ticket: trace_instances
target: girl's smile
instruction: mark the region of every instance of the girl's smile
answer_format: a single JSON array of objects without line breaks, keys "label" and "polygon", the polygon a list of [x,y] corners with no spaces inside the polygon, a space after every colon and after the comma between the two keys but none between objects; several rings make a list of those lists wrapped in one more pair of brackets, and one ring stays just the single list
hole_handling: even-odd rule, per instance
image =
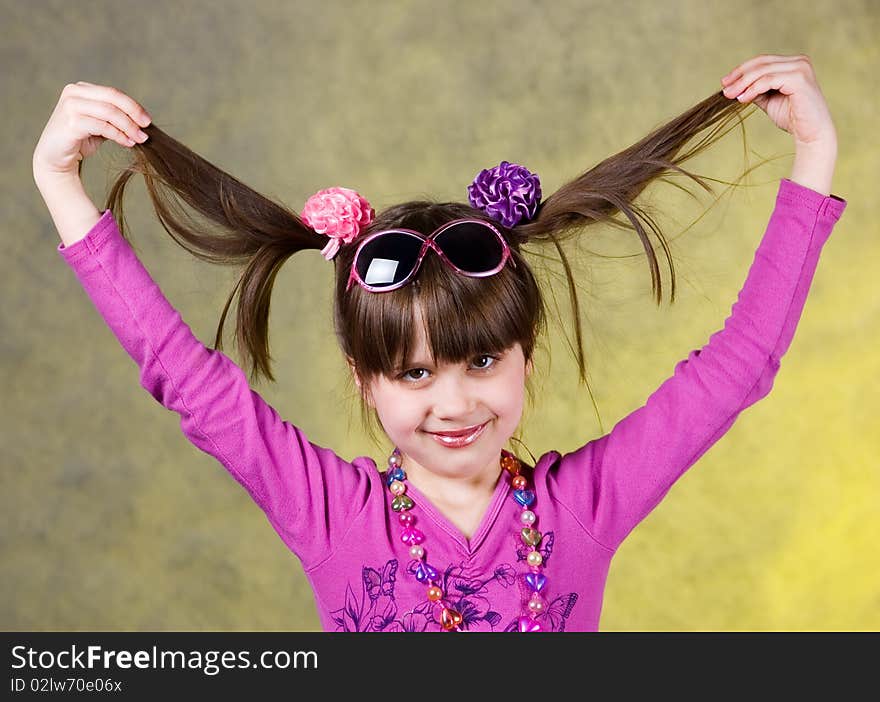
[{"label": "girl's smile", "polygon": [[434,439],[442,445],[454,448],[460,448],[468,446],[477,440],[489,422],[488,421],[479,425],[454,432],[430,432]]}]

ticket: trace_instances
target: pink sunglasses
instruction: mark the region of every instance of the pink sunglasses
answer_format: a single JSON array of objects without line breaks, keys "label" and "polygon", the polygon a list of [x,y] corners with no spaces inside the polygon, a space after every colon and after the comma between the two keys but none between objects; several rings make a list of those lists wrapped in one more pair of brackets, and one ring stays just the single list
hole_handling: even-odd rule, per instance
[{"label": "pink sunglasses", "polygon": [[377,232],[363,240],[355,253],[346,287],[346,293],[354,281],[370,292],[387,292],[404,286],[414,278],[428,249],[433,249],[445,263],[459,273],[471,277],[488,277],[500,271],[508,260],[516,266],[508,244],[499,231],[489,223],[478,219],[457,219],[443,225],[428,236],[409,229],[394,229]]}]

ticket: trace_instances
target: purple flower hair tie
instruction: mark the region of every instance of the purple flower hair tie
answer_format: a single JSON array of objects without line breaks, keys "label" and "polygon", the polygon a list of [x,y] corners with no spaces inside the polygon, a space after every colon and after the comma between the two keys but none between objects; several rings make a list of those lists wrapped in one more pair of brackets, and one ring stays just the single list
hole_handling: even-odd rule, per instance
[{"label": "purple flower hair tie", "polygon": [[542,193],[538,176],[519,164],[502,161],[499,165],[491,169],[481,170],[467,190],[470,204],[510,228],[522,221],[530,220],[535,214],[541,199]]}]

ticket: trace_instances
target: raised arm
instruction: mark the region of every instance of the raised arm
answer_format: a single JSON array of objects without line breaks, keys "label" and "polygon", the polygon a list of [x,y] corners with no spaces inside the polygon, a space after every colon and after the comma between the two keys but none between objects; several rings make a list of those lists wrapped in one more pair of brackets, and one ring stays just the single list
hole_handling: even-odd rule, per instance
[{"label": "raised arm", "polygon": [[781,179],[775,207],[747,277],[723,329],[711,335],[708,343],[675,366],[673,375],[649,396],[645,404],[618,422],[609,433],[564,456],[555,477],[555,487],[597,541],[615,550],[630,531],[660,502],[675,481],[727,432],[741,412],[770,393],[782,357],[789,347],[802,312],[822,247],[847,203],[834,195],[827,197],[787,179]]},{"label": "raised arm", "polygon": [[808,57],[760,55],[741,64],[721,80],[726,97],[756,104],[780,127],[794,136],[795,158],[791,179],[780,180],[775,206],[745,282],[722,329],[711,336],[709,343],[676,365],[673,374],[649,397],[646,404],[625,417],[606,435],[561,458],[549,484],[577,515],[595,540],[615,550],[631,530],[660,502],[675,481],[727,432],[742,411],[770,393],[779,365],[793,338],[824,243],[846,207],[846,201],[829,193],[837,154],[837,135]]},{"label": "raised arm", "polygon": [[[182,432],[199,449],[215,457],[259,504],[282,539],[308,568],[330,555],[353,516],[365,502],[370,489],[369,466],[348,463],[329,449],[310,443],[301,430],[282,420],[257,392],[252,390],[243,371],[222,352],[209,349],[197,339],[155,283],[119,231],[111,210],[100,213],[77,182],[78,173],[56,174],[45,170],[35,155],[34,177],[63,239],[57,250],[74,272],[89,297],[126,352],[139,367],[141,384],[160,404],[180,415]],[[87,228],[93,208],[98,219]],[[51,119],[44,137],[53,135]]]}]

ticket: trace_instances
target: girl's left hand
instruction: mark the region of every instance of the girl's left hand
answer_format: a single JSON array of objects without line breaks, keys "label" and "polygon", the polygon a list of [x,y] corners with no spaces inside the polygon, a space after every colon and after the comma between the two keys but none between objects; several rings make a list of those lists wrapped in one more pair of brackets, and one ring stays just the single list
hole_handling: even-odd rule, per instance
[{"label": "girl's left hand", "polygon": [[837,148],[836,133],[826,101],[819,88],[813,67],[808,57],[804,55],[785,56],[773,55],[760,55],[739,65],[721,80],[724,96],[744,102],[752,101],[765,112],[778,127],[792,134],[798,147],[803,146],[811,148]]}]

